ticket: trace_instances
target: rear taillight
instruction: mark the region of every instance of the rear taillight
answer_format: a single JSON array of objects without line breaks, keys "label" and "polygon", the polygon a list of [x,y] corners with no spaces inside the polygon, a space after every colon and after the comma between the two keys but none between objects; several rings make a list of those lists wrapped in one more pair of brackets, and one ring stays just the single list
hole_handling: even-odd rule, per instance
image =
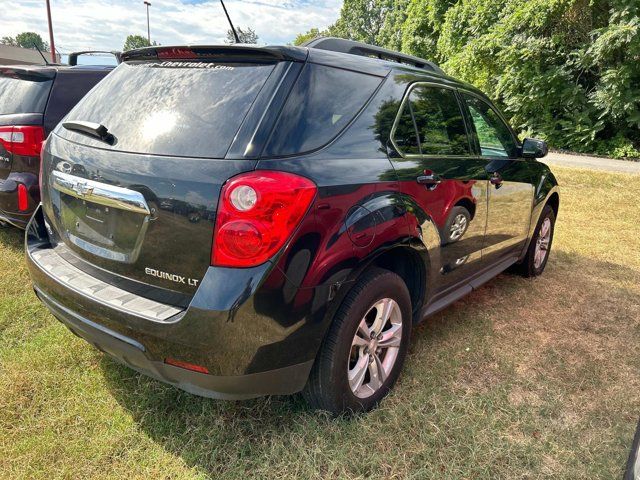
[{"label": "rear taillight", "polygon": [[45,138],[43,126],[2,126],[0,129],[0,142],[6,151],[13,154],[24,156],[39,156],[41,152],[43,142]]},{"label": "rear taillight", "polygon": [[289,173],[274,171],[255,171],[234,177],[225,184],[222,190],[217,214],[211,262],[215,266],[246,267],[260,265],[273,256],[287,241],[306,213],[316,193],[317,188],[314,183],[303,177]]},{"label": "rear taillight", "polygon": [[17,192],[18,194],[18,207],[19,211],[24,211],[28,209],[28,192],[27,187],[23,184],[18,184]]}]

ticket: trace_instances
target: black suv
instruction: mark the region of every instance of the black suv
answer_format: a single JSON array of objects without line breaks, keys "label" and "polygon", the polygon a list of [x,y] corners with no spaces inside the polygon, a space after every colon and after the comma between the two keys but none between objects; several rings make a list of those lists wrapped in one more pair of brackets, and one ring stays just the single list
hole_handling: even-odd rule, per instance
[{"label": "black suv", "polygon": [[70,65],[52,65],[32,66],[26,65],[0,66],[0,224],[8,223],[21,228],[25,227],[40,200],[38,181],[41,148],[44,141],[50,132],[69,111],[92,87],[113,70],[113,66],[75,66],[78,55],[92,52],[79,52],[70,55]]},{"label": "black suv", "polygon": [[531,277],[545,269],[559,205],[557,182],[547,166],[534,160],[547,152],[544,142],[528,139],[521,144],[496,108],[481,92],[446,75],[431,62],[359,43],[327,38],[314,40],[305,47],[194,46],[147,48],[124,53],[122,64],[77,105],[49,137],[44,150],[42,203],[27,229],[26,247],[29,267],[37,297],[74,333],[136,370],[198,395],[234,399],[302,391],[312,405],[335,413],[370,409],[388,392],[400,374],[414,323],[452,303],[509,267]]}]

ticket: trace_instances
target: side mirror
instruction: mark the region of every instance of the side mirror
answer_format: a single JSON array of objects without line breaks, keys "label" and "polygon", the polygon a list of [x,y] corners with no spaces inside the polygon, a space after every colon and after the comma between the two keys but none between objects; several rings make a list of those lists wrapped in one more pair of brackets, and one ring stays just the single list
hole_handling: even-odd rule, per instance
[{"label": "side mirror", "polygon": [[546,156],[548,152],[548,146],[546,142],[542,140],[530,138],[525,138],[522,147],[522,156],[526,158],[542,158]]}]

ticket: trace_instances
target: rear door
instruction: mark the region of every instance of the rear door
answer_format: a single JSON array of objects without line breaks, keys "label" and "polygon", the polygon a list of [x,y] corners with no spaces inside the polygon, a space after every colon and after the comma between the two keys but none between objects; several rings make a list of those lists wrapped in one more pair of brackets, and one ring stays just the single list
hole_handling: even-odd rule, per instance
[{"label": "rear door", "polygon": [[489,192],[489,202],[487,226],[483,255],[488,262],[497,261],[502,257],[516,256],[520,254],[529,230],[534,193],[531,173],[526,160],[521,157],[517,141],[511,130],[496,109],[481,97],[470,93],[461,93],[469,113],[475,147],[485,161],[487,173],[490,179]]},{"label": "rear door", "polygon": [[[392,130],[392,142],[400,156],[392,160],[400,181],[401,189],[411,197],[428,216],[422,229],[435,225],[440,258],[431,260],[437,262],[436,289],[442,292],[465,280],[482,266],[481,255],[486,226],[488,177],[485,169],[486,161],[473,155],[456,89],[445,85],[425,83],[415,83],[410,86],[401,106],[401,110]],[[423,230],[423,241],[428,242],[432,234]]]},{"label": "rear door", "polygon": [[[252,132],[246,125],[247,119],[261,119],[267,106],[264,100],[274,98],[291,63],[274,58],[255,58],[240,49],[233,58],[204,54],[197,58],[189,51],[189,58],[153,58],[121,64],[92,90],[68,115],[64,121],[92,122],[105,126],[114,139],[108,142],[59,125],[51,136],[45,155],[43,206],[55,238],[70,255],[105,272],[185,294],[192,294],[210,264],[214,221],[221,186],[228,178],[255,167],[256,159],[225,158],[240,129]],[[249,136],[242,151],[248,151],[253,137]]]}]

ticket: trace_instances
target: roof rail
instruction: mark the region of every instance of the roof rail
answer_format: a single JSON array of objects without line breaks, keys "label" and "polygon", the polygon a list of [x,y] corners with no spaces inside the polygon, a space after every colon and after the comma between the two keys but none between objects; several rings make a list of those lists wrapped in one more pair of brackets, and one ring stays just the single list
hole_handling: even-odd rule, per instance
[{"label": "roof rail", "polygon": [[435,63],[418,57],[355,41],[331,37],[317,37],[300,45],[303,47],[327,50],[368,57],[378,58],[384,60],[410,65],[419,68],[432,71],[439,74],[444,74],[443,70]]},{"label": "roof rail", "polygon": [[69,54],[68,63],[71,66],[77,66],[77,59],[79,55],[89,54],[104,53],[113,55],[115,57],[118,64],[121,63],[121,52],[117,51],[109,51],[91,50],[83,51],[73,52]]}]

